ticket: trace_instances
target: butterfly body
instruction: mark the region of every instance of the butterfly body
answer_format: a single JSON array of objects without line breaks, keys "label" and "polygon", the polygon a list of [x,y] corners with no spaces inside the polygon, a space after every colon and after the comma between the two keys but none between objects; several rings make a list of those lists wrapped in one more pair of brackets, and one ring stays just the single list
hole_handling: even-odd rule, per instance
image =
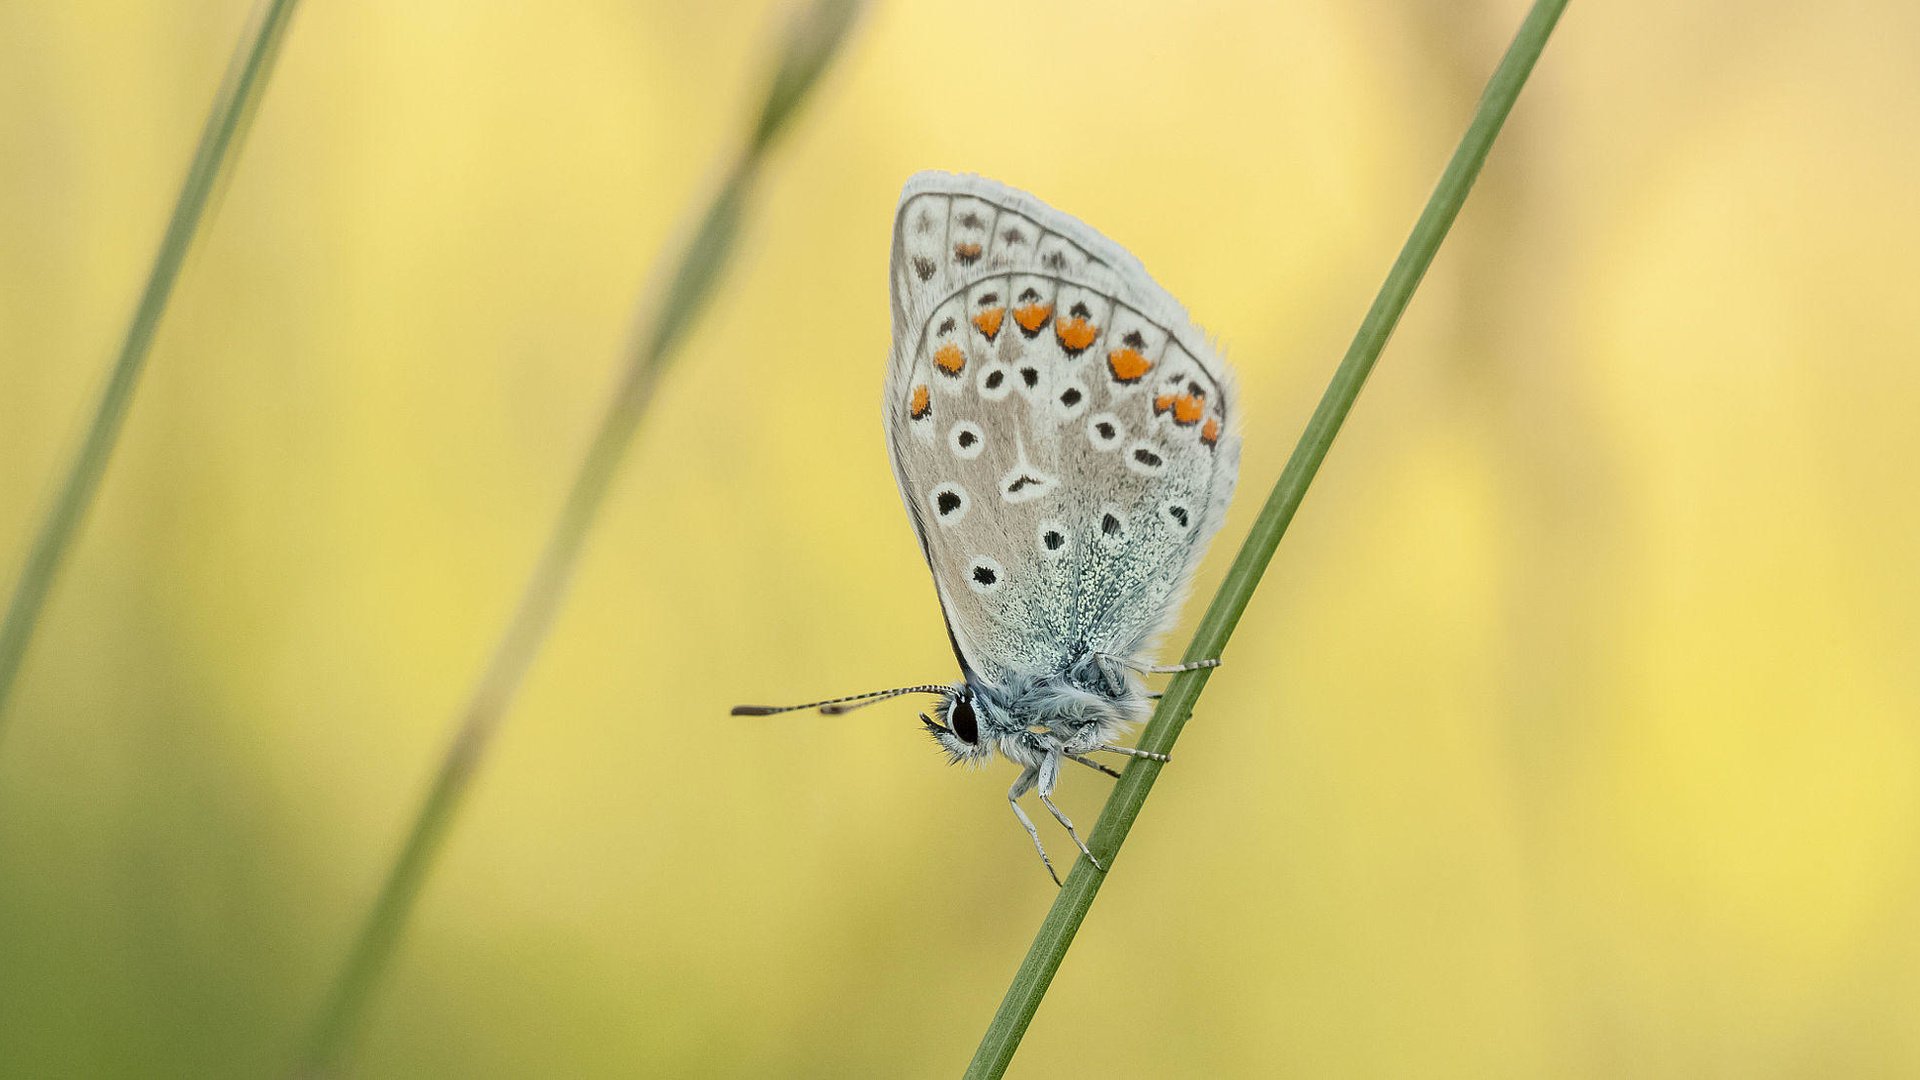
[{"label": "butterfly body", "polygon": [[[1198,561],[1223,520],[1237,474],[1239,442],[1231,373],[1182,308],[1127,251],[1071,216],[1003,184],[977,176],[924,172],[908,180],[896,211],[891,260],[893,341],[884,390],[884,423],[893,473],[932,576],[962,679],[950,686],[921,686],[821,703],[831,713],[906,692],[939,693],[943,700],[923,722],[952,759],[979,762],[998,753],[1022,768],[1008,798],[1052,873],[1044,848],[1018,800],[1036,787],[1041,801],[1086,854],[1086,846],[1050,798],[1063,759],[1111,772],[1085,756],[1096,750],[1156,758],[1113,742],[1148,713],[1151,698],[1138,676],[1158,671],[1150,657],[1158,638],[1177,615]],[[785,710],[741,707],[754,715]]]},{"label": "butterfly body", "polygon": [[[937,722],[928,728],[954,762],[984,758],[990,750],[1025,768],[1037,768],[1045,758],[1062,754],[1087,754],[1120,738],[1131,725],[1145,718],[1151,703],[1135,678],[1125,677],[1118,693],[1113,688],[1090,653],[1083,662],[1059,673],[1017,676],[1003,685],[964,679],[936,709]],[[978,735],[970,741],[955,729],[956,716],[964,707],[970,708]]]}]

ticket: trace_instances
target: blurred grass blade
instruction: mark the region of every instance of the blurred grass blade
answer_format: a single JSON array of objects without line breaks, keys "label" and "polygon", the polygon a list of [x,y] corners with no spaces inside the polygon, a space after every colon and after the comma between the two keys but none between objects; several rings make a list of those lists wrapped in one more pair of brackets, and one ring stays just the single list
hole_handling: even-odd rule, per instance
[{"label": "blurred grass blade", "polygon": [[[1220,655],[1356,397],[1456,217],[1496,137],[1566,5],[1566,0],[1536,0],[1487,86],[1467,130],[1362,323],[1266,503],[1201,622],[1184,657],[1189,661]],[[965,1075],[971,1080],[1002,1077],[1105,877],[1081,858],[1075,864],[990,1024]],[[1110,868],[1162,766],[1152,761],[1132,759],[1103,809],[1088,846]],[[1175,676],[1139,743],[1142,749],[1169,754],[1211,672],[1205,669]]]},{"label": "blurred grass blade", "polygon": [[710,297],[733,248],[737,230],[768,150],[842,47],[861,5],[855,0],[816,0],[792,25],[782,43],[782,55],[749,136],[669,271],[648,319],[633,339],[626,367],[513,616],[465,706],[441,765],[315,1025],[301,1062],[303,1075],[328,1075],[344,1061],[382,975],[394,955],[410,913],[472,777],[555,616],[586,539],[674,349]]},{"label": "blurred grass blade", "polygon": [[230,63],[215,99],[139,301],[80,448],[30,548],[0,627],[0,732],[4,731],[6,709],[40,613],[66,554],[95,495],[118,438],[162,316],[211,196],[242,145],[248,122],[266,86],[297,0],[270,0],[257,10]]}]

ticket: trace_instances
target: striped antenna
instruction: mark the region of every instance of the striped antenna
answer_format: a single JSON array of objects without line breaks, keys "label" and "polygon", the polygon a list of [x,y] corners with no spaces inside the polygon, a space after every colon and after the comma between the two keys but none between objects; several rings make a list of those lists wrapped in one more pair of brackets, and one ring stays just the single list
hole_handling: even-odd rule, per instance
[{"label": "striped antenna", "polygon": [[939,684],[925,684],[914,686],[878,691],[788,706],[768,706],[740,705],[732,708],[731,716],[766,716],[789,712],[818,708],[823,715],[837,715],[877,702],[912,693],[928,693],[951,696],[955,693],[951,687]]}]

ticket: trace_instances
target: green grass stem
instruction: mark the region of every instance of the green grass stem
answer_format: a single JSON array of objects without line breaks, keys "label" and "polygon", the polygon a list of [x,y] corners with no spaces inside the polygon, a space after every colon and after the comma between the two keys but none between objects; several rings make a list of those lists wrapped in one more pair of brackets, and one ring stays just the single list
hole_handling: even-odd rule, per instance
[{"label": "green grass stem", "polygon": [[212,195],[239,152],[250,120],[268,82],[297,0],[265,0],[241,38],[214,101],[138,303],[78,451],[33,540],[0,627],[0,732],[4,732],[5,713],[37,624],[63,562],[94,499],[122,429],[160,323]]},{"label": "green grass stem", "polygon": [[[1188,661],[1220,656],[1350,409],[1461,208],[1497,136],[1566,5],[1566,0],[1536,0],[1487,86],[1466,131],[1376,297],[1185,653]],[[1002,1077],[1106,876],[1079,857],[1014,977],[965,1074],[971,1080]],[[1108,799],[1088,845],[1110,869],[1163,766],[1147,759],[1132,759]],[[1175,676],[1142,736],[1140,748],[1169,754],[1211,673],[1205,669]]]},{"label": "green grass stem", "polygon": [[766,155],[842,46],[860,8],[858,0],[816,0],[790,28],[762,105],[743,145],[678,255],[667,267],[662,289],[647,307],[652,314],[634,338],[624,371],[518,605],[462,710],[439,769],[314,1025],[296,1074],[321,1077],[336,1072],[346,1060],[380,981],[398,948],[406,923],[464,797],[519,686],[552,625],[593,524],[676,347],[710,297],[733,250],[740,223]]}]

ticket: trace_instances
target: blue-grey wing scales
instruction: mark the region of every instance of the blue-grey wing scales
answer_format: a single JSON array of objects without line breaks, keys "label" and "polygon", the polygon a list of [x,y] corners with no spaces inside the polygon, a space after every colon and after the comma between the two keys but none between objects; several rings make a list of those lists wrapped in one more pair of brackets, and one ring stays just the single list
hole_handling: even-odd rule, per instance
[{"label": "blue-grey wing scales", "polygon": [[931,570],[960,661],[990,686],[1063,671],[1094,653],[1143,659],[1179,608],[1199,558],[1220,526],[1236,480],[1239,449],[1232,374],[1179,304],[1124,250],[1077,220],[1021,192],[979,177],[927,172],[911,178],[898,206],[892,248],[893,345],[885,389],[885,424],[894,473]]}]

